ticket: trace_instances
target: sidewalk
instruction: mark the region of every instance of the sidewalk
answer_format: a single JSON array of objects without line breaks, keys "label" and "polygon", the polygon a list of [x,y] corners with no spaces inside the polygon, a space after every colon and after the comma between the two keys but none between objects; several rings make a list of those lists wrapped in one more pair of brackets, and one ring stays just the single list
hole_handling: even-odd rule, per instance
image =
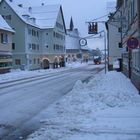
[{"label": "sidewalk", "polygon": [[123,74],[116,72],[109,72],[105,75],[104,72],[102,72],[94,77],[89,83],[82,83],[81,81],[77,81],[72,91],[61,99],[42,112],[42,116],[44,116],[44,120],[40,120],[40,123],[42,123],[42,128],[41,128],[33,134],[29,136],[28,140],[140,140],[140,95],[138,95],[138,92],[135,87],[131,84],[130,80],[126,78]]}]

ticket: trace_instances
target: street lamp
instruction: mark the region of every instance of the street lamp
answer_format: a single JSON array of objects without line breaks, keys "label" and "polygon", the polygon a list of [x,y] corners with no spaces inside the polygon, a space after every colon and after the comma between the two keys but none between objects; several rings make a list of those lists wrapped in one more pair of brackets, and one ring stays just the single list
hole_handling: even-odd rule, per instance
[{"label": "street lamp", "polygon": [[102,36],[101,32],[102,33],[105,35],[103,35],[104,39],[104,45],[105,57],[105,75],[107,71],[107,66],[106,68],[107,62],[107,57],[106,50],[107,52],[106,41],[106,32],[104,30],[100,32],[101,38]]},{"label": "street lamp", "polygon": [[[138,11],[137,10],[138,15],[138,24],[139,22],[138,27],[139,25],[138,29],[139,39],[140,42],[140,0],[137,0],[138,9],[137,7]],[[139,80],[140,78],[140,44],[139,46]],[[140,93],[140,81],[139,83],[139,95]]]}]

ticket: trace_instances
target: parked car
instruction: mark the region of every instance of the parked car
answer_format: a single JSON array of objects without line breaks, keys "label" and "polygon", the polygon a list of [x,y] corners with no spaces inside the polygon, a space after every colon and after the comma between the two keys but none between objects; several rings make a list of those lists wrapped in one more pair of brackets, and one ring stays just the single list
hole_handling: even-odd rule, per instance
[{"label": "parked car", "polygon": [[94,63],[97,64],[101,64],[101,57],[99,56],[94,56]]}]

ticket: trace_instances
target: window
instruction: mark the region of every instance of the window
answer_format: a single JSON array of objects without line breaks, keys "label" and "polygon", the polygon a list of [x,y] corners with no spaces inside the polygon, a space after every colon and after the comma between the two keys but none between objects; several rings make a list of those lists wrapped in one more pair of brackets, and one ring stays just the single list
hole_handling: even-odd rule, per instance
[{"label": "window", "polygon": [[38,60],[38,64],[40,64],[40,59],[38,58],[37,62]]},{"label": "window", "polygon": [[32,36],[36,36],[36,31],[32,29]]},{"label": "window", "polygon": [[7,15],[6,18],[7,20],[11,20],[11,15]]},{"label": "window", "polygon": [[63,25],[57,22],[56,23],[56,27],[58,27],[58,28],[63,30]]},{"label": "window", "polygon": [[56,33],[54,31],[53,34],[54,38],[56,35]]},{"label": "window", "polygon": [[1,35],[1,43],[6,44],[8,43],[8,35],[3,33]]},{"label": "window", "polygon": [[122,48],[122,43],[120,41],[118,44],[119,48]]},{"label": "window", "polygon": [[32,60],[30,58],[29,63],[30,64],[32,64]]},{"label": "window", "polygon": [[39,50],[39,45],[37,43],[37,50]]},{"label": "window", "polygon": [[21,60],[19,59],[15,59],[15,64],[17,65],[21,65]]},{"label": "window", "polygon": [[32,44],[32,50],[35,50],[35,44]]},{"label": "window", "polygon": [[54,43],[54,51],[56,49],[56,45]]},{"label": "window", "polygon": [[15,43],[12,43],[12,50],[15,50]]},{"label": "window", "polygon": [[34,64],[36,64],[36,59],[34,57]]},{"label": "window", "polygon": [[2,15],[2,17],[6,20],[11,20],[11,15]]},{"label": "window", "polygon": [[29,50],[33,49],[32,48],[32,44],[29,43]]},{"label": "window", "polygon": [[36,34],[38,38],[39,36],[39,32],[37,30]]},{"label": "window", "polygon": [[28,33],[30,36],[32,32],[31,29],[28,29]]},{"label": "window", "polygon": [[5,10],[6,8],[4,5],[3,9]]}]

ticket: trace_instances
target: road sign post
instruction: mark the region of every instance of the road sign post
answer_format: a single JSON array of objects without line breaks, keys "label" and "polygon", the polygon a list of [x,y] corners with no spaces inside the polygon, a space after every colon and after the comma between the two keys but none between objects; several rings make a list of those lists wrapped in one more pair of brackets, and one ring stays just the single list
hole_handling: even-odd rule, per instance
[{"label": "road sign post", "polygon": [[127,41],[127,47],[130,49],[134,49],[138,48],[139,44],[139,43],[138,39],[134,37],[130,37]]},{"label": "road sign post", "polygon": [[131,78],[132,66],[132,49],[137,49],[139,45],[139,40],[138,39],[134,37],[130,37],[127,41],[127,45],[129,53],[127,54],[129,54],[128,58],[129,72],[129,78]]}]

